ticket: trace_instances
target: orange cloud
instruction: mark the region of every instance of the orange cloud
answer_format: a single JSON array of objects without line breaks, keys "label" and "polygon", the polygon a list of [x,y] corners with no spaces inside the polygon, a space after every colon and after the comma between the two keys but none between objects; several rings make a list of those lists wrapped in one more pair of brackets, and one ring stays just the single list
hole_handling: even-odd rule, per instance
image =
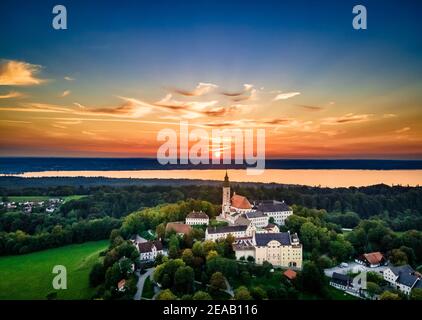
[{"label": "orange cloud", "polygon": [[175,92],[182,95],[189,96],[201,96],[210,92],[219,86],[216,85],[211,83],[199,83],[194,90],[191,91],[178,89],[174,89],[174,93]]},{"label": "orange cloud", "polygon": [[284,100],[294,97],[301,94],[300,92],[288,92],[286,93],[281,93],[275,96],[273,100],[273,101]]},{"label": "orange cloud", "polygon": [[21,97],[23,96],[23,94],[19,92],[13,91],[6,94],[2,95],[0,95],[0,99],[7,99]]},{"label": "orange cloud", "polygon": [[409,127],[406,127],[399,129],[395,131],[396,133],[400,134],[411,130],[411,128]]},{"label": "orange cloud", "polygon": [[0,85],[12,85],[19,86],[34,85],[38,85],[46,81],[38,78],[37,79],[36,74],[41,70],[41,66],[28,63],[20,61],[9,60],[3,61],[0,65]]},{"label": "orange cloud", "polygon": [[348,123],[356,123],[365,122],[371,120],[370,117],[373,115],[369,114],[357,114],[349,113],[344,116],[338,117],[330,117],[323,119],[322,120],[321,124],[326,125],[336,125]]},{"label": "orange cloud", "polygon": [[324,109],[324,108],[319,106],[305,105],[297,105],[297,106],[309,111],[320,111]]}]

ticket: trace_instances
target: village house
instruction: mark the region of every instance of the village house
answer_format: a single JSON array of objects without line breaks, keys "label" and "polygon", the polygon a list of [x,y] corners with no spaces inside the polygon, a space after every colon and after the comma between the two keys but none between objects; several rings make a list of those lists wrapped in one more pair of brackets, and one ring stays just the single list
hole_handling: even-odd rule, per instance
[{"label": "village house", "polygon": [[393,287],[408,295],[410,294],[412,289],[417,288],[422,288],[422,283],[421,274],[415,271],[411,266],[407,265],[395,267],[390,267],[383,271],[383,275],[384,279]]},{"label": "village house", "polygon": [[291,269],[287,269],[283,274],[285,277],[291,281],[293,281],[297,276],[297,272]]},{"label": "village house", "polygon": [[209,216],[205,213],[201,211],[197,212],[195,211],[193,211],[187,215],[185,221],[186,225],[208,225],[209,223]]},{"label": "village house", "polygon": [[353,286],[352,281],[353,283],[353,279],[349,276],[345,274],[342,274],[334,272],[330,280],[330,285],[338,289],[343,290],[351,289]]},{"label": "village house", "polygon": [[364,265],[370,268],[373,268],[378,267],[387,263],[387,261],[382,253],[378,252],[374,252],[370,253],[366,253],[359,256],[355,261],[356,262],[360,264]]},{"label": "village house", "polygon": [[160,241],[156,240],[154,241],[149,241],[141,243],[138,244],[137,247],[140,254],[140,260],[143,261],[152,261],[156,259],[157,255],[161,254],[162,255],[164,254],[163,247],[162,243]]},{"label": "village house", "polygon": [[166,231],[166,234],[173,231],[178,235],[181,236],[187,235],[191,232],[192,228],[190,225],[185,224],[182,222],[171,222],[167,223],[165,231]]},{"label": "village house", "polygon": [[117,285],[117,288],[119,292],[124,292],[126,289],[126,281],[127,280],[123,279],[119,281]]}]

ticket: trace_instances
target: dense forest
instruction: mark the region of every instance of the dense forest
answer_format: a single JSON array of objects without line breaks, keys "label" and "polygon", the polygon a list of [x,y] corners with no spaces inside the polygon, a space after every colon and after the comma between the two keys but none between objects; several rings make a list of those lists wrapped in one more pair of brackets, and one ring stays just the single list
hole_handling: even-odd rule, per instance
[{"label": "dense forest", "polygon": [[[67,202],[61,205],[58,211],[50,214],[38,212],[28,214],[18,211],[9,211],[5,208],[0,209],[0,255],[19,254],[76,242],[80,242],[107,238],[111,230],[121,225],[122,218],[135,211],[160,205],[193,199],[207,201],[214,204],[213,215],[218,212],[221,201],[221,183],[208,185],[161,185],[157,186],[141,185],[117,186],[86,186],[80,185],[33,187],[16,187],[0,188],[1,202],[8,202],[8,197],[30,195],[58,197],[72,195],[87,195],[84,197]],[[355,228],[362,220],[369,219],[382,221],[392,231],[422,230],[422,187],[412,187],[379,185],[359,188],[330,188],[234,183],[231,189],[237,193],[247,196],[249,200],[266,199],[286,200],[286,204],[327,211],[326,221],[344,228]]]}]

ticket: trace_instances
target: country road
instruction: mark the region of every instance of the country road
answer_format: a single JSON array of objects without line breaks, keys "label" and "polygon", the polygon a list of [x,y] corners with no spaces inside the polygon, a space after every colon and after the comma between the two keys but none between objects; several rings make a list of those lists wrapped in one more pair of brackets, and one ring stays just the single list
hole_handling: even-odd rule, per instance
[{"label": "country road", "polygon": [[137,287],[137,291],[134,297],[134,300],[141,300],[142,296],[143,289],[145,281],[150,275],[154,272],[155,268],[149,268],[144,274],[140,275],[139,271],[137,271],[137,274],[139,278],[138,280]]}]

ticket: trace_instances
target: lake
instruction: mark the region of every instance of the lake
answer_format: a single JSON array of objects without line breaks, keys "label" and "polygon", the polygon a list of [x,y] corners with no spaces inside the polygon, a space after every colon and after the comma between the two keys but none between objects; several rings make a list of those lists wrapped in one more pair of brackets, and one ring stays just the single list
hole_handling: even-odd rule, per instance
[{"label": "lake", "polygon": [[[228,173],[231,181],[242,182],[252,182],[294,184],[314,186],[333,187],[365,186],[377,184],[398,185],[405,185],[413,186],[422,185],[422,170],[368,170],[334,169],[267,169],[260,175],[247,175],[245,169],[229,169]],[[193,169],[189,170],[135,170],[87,171],[83,170],[77,171],[65,171],[67,170],[53,171],[27,172],[16,174],[12,176],[25,177],[104,177],[111,178],[170,179],[192,179],[215,180],[223,180],[225,174],[225,170],[202,170]]]}]

